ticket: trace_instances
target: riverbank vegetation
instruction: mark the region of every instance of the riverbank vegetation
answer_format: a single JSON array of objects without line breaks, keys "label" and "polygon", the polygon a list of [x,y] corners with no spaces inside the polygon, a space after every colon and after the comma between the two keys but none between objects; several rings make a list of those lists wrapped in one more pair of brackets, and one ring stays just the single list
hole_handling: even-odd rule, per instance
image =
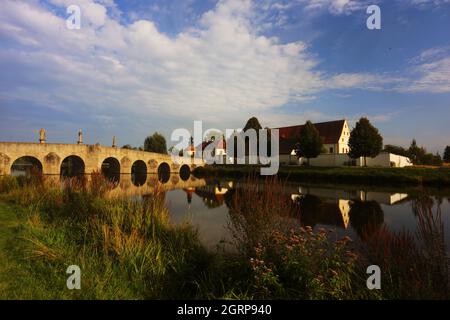
[{"label": "riverbank vegetation", "polygon": [[[215,250],[208,250],[201,243],[194,228],[188,224],[175,225],[171,223],[163,192],[158,190],[142,199],[110,199],[105,196],[111,186],[100,174],[93,174],[88,182],[84,179],[66,180],[64,185],[48,183],[44,177],[20,178],[0,177],[0,221],[16,218],[16,223],[0,223],[0,247],[2,254],[0,269],[8,272],[2,278],[0,298],[39,299],[154,299],[195,298],[214,299],[218,298],[245,299],[372,299],[421,298],[446,299],[449,293],[448,269],[441,216],[427,203],[415,206],[420,229],[417,235],[404,233],[393,234],[385,228],[370,233],[363,242],[338,237],[332,230],[314,230],[302,223],[301,215],[302,202],[295,203],[283,193],[283,182],[273,177],[257,184],[254,177],[248,179],[248,184],[254,187],[228,194],[230,207],[230,229],[234,251],[219,247]],[[382,272],[382,290],[368,290],[366,286],[366,267],[372,264],[380,265]],[[66,286],[68,265],[78,265],[81,269],[81,290],[68,290]]]},{"label": "riverbank vegetation", "polygon": [[[408,186],[450,186],[450,167],[444,167],[439,168],[419,167],[392,168],[370,167],[320,167],[298,166],[287,166],[279,168],[278,177],[293,180],[308,182],[347,183],[355,184],[388,185],[397,186],[401,185]],[[260,170],[260,166],[250,165],[209,165],[204,167],[200,167],[195,170],[196,174],[202,177],[212,176],[241,178],[253,174],[259,174]]]}]

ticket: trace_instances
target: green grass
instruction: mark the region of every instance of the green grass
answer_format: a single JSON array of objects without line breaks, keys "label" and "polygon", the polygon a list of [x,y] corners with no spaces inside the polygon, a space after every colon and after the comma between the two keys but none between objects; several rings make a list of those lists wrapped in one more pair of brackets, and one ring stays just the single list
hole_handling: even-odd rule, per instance
[{"label": "green grass", "polygon": [[[336,235],[327,231],[315,232],[296,223],[291,199],[282,196],[283,185],[278,179],[266,180],[263,189],[253,180],[248,180],[253,187],[235,194],[230,205],[231,230],[237,251],[206,250],[199,240],[195,229],[189,225],[174,225],[170,222],[162,191],[157,191],[143,201],[128,199],[109,199],[102,194],[109,187],[102,178],[94,175],[91,182],[73,180],[63,188],[34,179],[24,183],[17,183],[8,178],[0,184],[0,299],[218,299],[323,299],[444,298],[448,297],[448,280],[442,222],[429,208],[422,208],[422,233],[428,244],[426,252],[415,246],[414,241],[402,235],[393,235],[384,229],[369,245],[373,246],[369,255],[346,239],[336,240]],[[391,290],[378,292],[366,290],[366,266],[373,263],[383,265],[383,270],[391,276],[383,285]],[[78,265],[81,269],[81,290],[69,290],[66,286],[68,265]],[[397,252],[405,252],[404,257]]]},{"label": "green grass", "polygon": [[27,226],[26,215],[25,210],[15,205],[3,202],[0,202],[0,299],[48,299],[57,298],[54,294],[54,286],[56,282],[52,280],[49,286],[47,273],[35,268],[40,265],[30,260],[30,245],[25,237]]},{"label": "green grass", "polygon": [[[437,168],[410,167],[400,168],[362,167],[326,167],[284,166],[279,169],[278,176],[280,177],[309,182],[345,183],[358,184],[414,186],[433,186],[437,187],[446,186],[450,186],[450,168],[445,167]],[[214,165],[201,168],[197,168],[195,173],[201,176],[215,176],[244,177],[254,173],[258,174],[260,169],[259,166],[231,165]]]},{"label": "green grass", "polygon": [[12,284],[10,279],[14,279],[19,275],[21,270],[20,266],[15,259],[11,257],[9,248],[13,247],[13,243],[17,236],[18,230],[20,227],[20,221],[17,214],[18,209],[4,203],[0,202],[0,299],[12,298],[15,296],[14,289],[16,289]]}]

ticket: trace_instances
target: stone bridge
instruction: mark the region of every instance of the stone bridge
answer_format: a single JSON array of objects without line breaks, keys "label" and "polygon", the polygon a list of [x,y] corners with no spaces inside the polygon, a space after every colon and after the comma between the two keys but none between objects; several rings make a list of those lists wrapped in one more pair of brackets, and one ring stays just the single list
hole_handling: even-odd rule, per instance
[{"label": "stone bridge", "polygon": [[203,166],[202,160],[194,164],[194,159],[180,157],[174,160],[170,155],[113,147],[107,147],[98,145],[43,143],[0,142],[0,175],[10,175],[14,170],[25,171],[32,167],[36,168],[46,175],[55,175],[72,176],[80,174],[89,174],[95,171],[117,174],[140,174],[163,173],[168,174],[173,173],[188,174],[197,166]]}]

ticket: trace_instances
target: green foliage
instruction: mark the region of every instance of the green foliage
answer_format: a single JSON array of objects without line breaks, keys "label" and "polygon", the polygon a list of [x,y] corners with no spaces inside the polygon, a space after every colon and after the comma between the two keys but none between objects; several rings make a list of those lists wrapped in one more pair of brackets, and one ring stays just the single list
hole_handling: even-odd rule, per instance
[{"label": "green foliage", "polygon": [[450,163],[450,146],[446,146],[443,157],[443,160],[448,163]]},{"label": "green foliage", "polygon": [[363,117],[356,123],[355,127],[351,132],[349,140],[349,156],[355,159],[360,157],[364,157],[364,161],[366,157],[375,157],[379,154],[382,149],[383,143],[383,139],[378,130],[370,123],[368,119]]},{"label": "green foliage", "polygon": [[[37,187],[33,184],[27,184],[6,194],[2,194],[2,199],[16,203],[24,207],[20,231],[12,244],[8,249],[8,258],[16,263],[15,268],[22,275],[9,280],[8,291],[0,292],[0,298],[57,299],[151,299],[196,297],[199,292],[197,284],[200,283],[213,258],[201,245],[194,229],[187,225],[176,226],[169,223],[164,194],[158,190],[143,201],[103,198],[104,185],[99,176],[88,182],[72,179],[65,182],[63,190],[55,185],[48,184]],[[67,264],[77,264],[83,271],[82,290],[72,291],[65,289],[66,273]]]},{"label": "green foliage", "polygon": [[258,134],[258,130],[262,129],[262,127],[259,121],[256,117],[253,117],[249,119],[243,129],[244,132],[248,130],[249,129],[254,129]]},{"label": "green foliage", "polygon": [[145,139],[144,144],[144,151],[154,152],[159,153],[166,154],[167,150],[166,141],[163,135],[157,132],[156,132],[151,136],[149,136]]},{"label": "green foliage", "polygon": [[[446,167],[438,168],[407,167],[403,168],[361,167],[309,167],[302,166],[294,167],[281,167],[278,172],[278,177],[288,178],[298,180],[312,182],[359,184],[402,186],[450,186],[450,169]],[[260,171],[260,166],[252,166],[238,165],[234,166],[224,165],[216,165],[203,167],[195,169],[195,174],[199,176],[211,176],[222,177],[224,176],[242,178],[252,174],[258,175]]]},{"label": "green foliage", "polygon": [[387,144],[389,145],[385,145],[383,151],[397,155],[398,155],[406,157],[410,157],[409,151],[403,147],[399,146],[391,145]]},{"label": "green foliage", "polygon": [[[191,299],[199,298],[260,299],[308,299],[449,298],[448,267],[443,224],[440,211],[433,212],[433,200],[414,203],[413,209],[418,221],[418,233],[422,246],[406,233],[393,234],[383,227],[374,232],[367,232],[363,223],[353,226],[368,235],[359,247],[346,237],[339,240],[332,230],[313,230],[298,219],[296,205],[284,191],[284,184],[275,178],[268,179],[262,184],[257,183],[255,176],[249,178],[252,188],[231,194],[226,201],[229,206],[236,248],[233,252],[207,250],[199,241],[196,231],[189,224],[171,225],[163,191],[157,189],[142,201],[134,199],[108,199],[103,192],[109,187],[97,174],[90,180],[68,179],[61,190],[59,183],[54,185],[34,180],[25,181],[21,187],[10,181],[3,185],[14,185],[0,196],[0,298],[37,299]],[[382,220],[382,210],[373,203],[359,202],[349,212],[353,221],[357,210],[377,226]],[[82,290],[65,290],[67,264],[78,264],[83,271]],[[377,263],[383,271],[383,289],[369,291],[366,286],[366,266]],[[21,207],[6,206],[4,201],[15,203]],[[15,213],[19,213],[18,220],[14,221]],[[248,201],[238,201],[242,197]]]},{"label": "green foliage", "polygon": [[309,159],[310,158],[314,158],[318,156],[322,152],[323,144],[322,138],[320,136],[318,131],[313,124],[308,120],[303,127],[300,134],[300,138],[296,146],[296,151],[297,156],[301,157],[305,157]]},{"label": "green foliage", "polygon": [[436,299],[446,299],[450,296],[449,267],[442,215],[440,209],[433,210],[434,199],[426,199],[422,197],[414,200],[412,206],[415,215],[417,219],[417,230],[415,234],[405,231],[393,232],[385,225],[367,237],[361,250],[364,256],[364,264],[369,265],[374,264],[379,266],[382,271],[383,296],[388,299]]},{"label": "green foliage", "polygon": [[254,283],[253,283],[255,298],[259,299],[276,298],[280,299],[292,297],[299,299],[346,299],[354,296],[356,282],[352,283],[356,275],[357,254],[349,246],[350,239],[348,237],[335,241],[329,238],[329,232],[323,229],[314,233],[310,227],[293,229],[288,233],[274,232],[270,242],[265,246],[256,247],[256,256],[250,259],[251,266],[254,273]]},{"label": "green foliage", "polygon": [[413,139],[409,148],[408,151],[410,158],[414,165],[415,164],[423,164],[422,161],[426,153],[426,150],[422,147],[418,147],[417,143],[415,139]]},{"label": "green foliage", "polygon": [[409,148],[408,151],[409,156],[414,165],[433,165],[438,166],[442,165],[442,160],[441,156],[437,153],[436,154],[428,153],[426,149],[423,147],[418,147],[417,143],[415,139],[413,139]]},{"label": "green foliage", "polygon": [[0,178],[0,193],[7,193],[11,191],[19,188],[19,182],[17,178],[12,176],[4,176]]},{"label": "green foliage", "polygon": [[[263,128],[256,117],[251,117],[247,122],[243,129],[243,133],[251,129],[255,130],[257,140],[256,151],[256,155],[259,155],[259,130]],[[245,142],[245,154],[249,156],[250,150],[250,146],[249,141],[246,137]],[[237,141],[238,139],[242,139],[242,135],[240,134],[235,138],[235,153],[237,153],[237,151],[236,147],[238,142]]]}]

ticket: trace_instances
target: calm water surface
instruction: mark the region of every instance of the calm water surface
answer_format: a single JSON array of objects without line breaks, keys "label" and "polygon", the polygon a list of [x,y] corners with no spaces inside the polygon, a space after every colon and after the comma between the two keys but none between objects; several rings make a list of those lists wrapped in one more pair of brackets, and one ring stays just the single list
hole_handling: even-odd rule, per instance
[{"label": "calm water surface", "polygon": [[[448,252],[450,247],[450,190],[385,187],[381,190],[370,186],[357,186],[310,185],[300,182],[287,182],[282,189],[284,201],[289,201],[295,204],[296,211],[288,220],[294,225],[310,226],[316,230],[320,228],[333,229],[339,237],[347,235],[354,239],[364,240],[377,230],[386,226],[390,232],[408,231],[414,234],[418,227],[418,208],[424,208],[435,215],[440,211]],[[151,194],[156,186],[165,192],[165,200],[170,212],[171,222],[178,223],[189,222],[197,228],[201,241],[207,246],[212,248],[232,240],[230,228],[232,226],[230,216],[232,212],[233,198],[237,191],[249,188],[248,182],[225,179],[209,179],[197,178],[192,175],[183,177],[172,175],[165,177],[150,174],[142,176],[121,175],[115,178],[119,183],[111,193],[118,196],[141,197],[146,194]],[[245,202],[246,198],[240,198],[240,202]]]},{"label": "calm water surface", "polygon": [[[292,201],[299,204],[297,214],[298,222],[304,226],[308,225],[317,230],[322,227],[335,230],[339,236],[347,235],[354,239],[363,239],[376,230],[385,226],[391,231],[398,232],[405,230],[416,233],[418,220],[417,206],[429,208],[435,215],[440,209],[448,249],[450,245],[450,193],[440,190],[414,191],[408,192],[403,190],[377,191],[366,191],[356,188],[346,187],[345,190],[336,186],[322,186],[318,185],[310,186],[301,183],[290,182],[285,187],[286,195],[290,197]],[[207,246],[215,246],[223,240],[227,241],[231,240],[230,231],[230,209],[233,190],[240,188],[246,188],[246,184],[238,181],[224,180],[219,182],[211,180],[201,186],[171,190],[166,193],[166,202],[170,210],[172,222],[179,223],[188,221],[198,228],[200,238]]]}]

